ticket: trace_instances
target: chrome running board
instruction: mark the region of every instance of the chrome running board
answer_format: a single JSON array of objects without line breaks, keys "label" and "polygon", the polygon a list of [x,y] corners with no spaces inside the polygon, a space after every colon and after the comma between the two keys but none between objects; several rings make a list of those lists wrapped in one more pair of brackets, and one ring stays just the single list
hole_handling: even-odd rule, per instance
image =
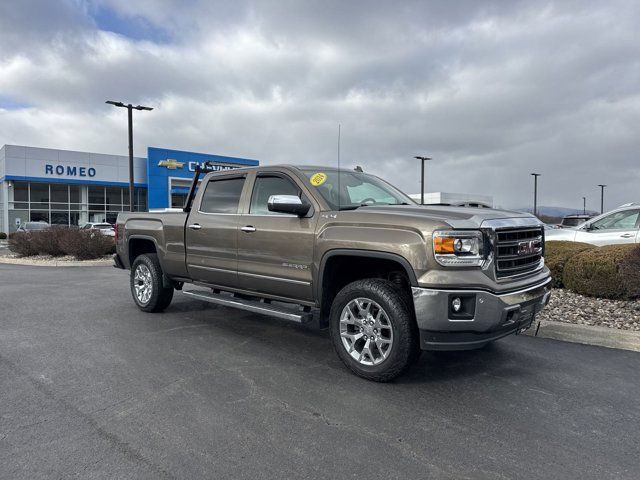
[{"label": "chrome running board", "polygon": [[309,323],[313,318],[312,312],[305,312],[299,311],[300,307],[296,305],[289,306],[282,303],[278,306],[256,300],[249,300],[233,296],[230,294],[216,293],[199,290],[183,290],[182,293],[187,296],[193,298],[215,304],[238,309],[274,317],[299,323]]}]

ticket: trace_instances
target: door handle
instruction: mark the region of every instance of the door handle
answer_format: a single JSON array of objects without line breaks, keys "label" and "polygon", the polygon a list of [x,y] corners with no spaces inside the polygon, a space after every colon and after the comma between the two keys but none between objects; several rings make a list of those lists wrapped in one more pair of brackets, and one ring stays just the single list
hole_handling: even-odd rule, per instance
[{"label": "door handle", "polygon": [[630,238],[635,236],[634,234],[626,233],[628,234],[624,234],[620,235],[620,237],[625,238]]},{"label": "door handle", "polygon": [[246,233],[251,233],[256,231],[256,228],[252,226],[249,225],[249,226],[242,227],[241,230],[242,231]]},{"label": "door handle", "polygon": [[203,227],[200,224],[196,223],[189,225],[189,228],[195,230],[199,230]]}]

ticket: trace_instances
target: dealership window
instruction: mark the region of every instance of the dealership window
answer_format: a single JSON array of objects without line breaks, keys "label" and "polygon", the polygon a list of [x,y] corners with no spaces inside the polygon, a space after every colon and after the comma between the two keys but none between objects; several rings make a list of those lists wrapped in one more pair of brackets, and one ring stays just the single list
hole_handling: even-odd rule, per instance
[{"label": "dealership window", "polygon": [[186,201],[188,194],[186,193],[172,193],[171,196],[171,207],[174,208],[183,208],[186,202]]},{"label": "dealership window", "polygon": [[[170,178],[170,204],[171,208],[183,208],[187,198],[192,183],[192,179],[182,178]],[[199,178],[194,194],[196,193],[201,182]]]},{"label": "dealership window", "polygon": [[[68,184],[54,184],[14,181],[12,185],[12,194],[9,205],[11,219],[11,225],[15,225],[15,219],[19,219],[21,223],[28,221],[43,221],[53,224],[75,226],[89,222],[107,222],[115,223],[118,213],[129,210],[128,187],[120,187]],[[146,210],[147,205],[146,200],[147,189],[138,187],[135,191],[136,210]]]}]

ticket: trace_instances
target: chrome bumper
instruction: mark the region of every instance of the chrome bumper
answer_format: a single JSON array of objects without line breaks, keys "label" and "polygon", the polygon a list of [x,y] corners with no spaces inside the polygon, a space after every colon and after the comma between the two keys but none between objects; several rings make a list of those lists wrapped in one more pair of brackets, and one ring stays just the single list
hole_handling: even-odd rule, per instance
[{"label": "chrome bumper", "polygon": [[[530,326],[536,314],[546,306],[550,297],[551,279],[549,278],[542,283],[512,293],[496,294],[479,290],[444,290],[413,287],[412,291],[417,323],[420,330],[421,344],[422,349],[452,350],[478,348],[493,340]],[[452,312],[450,305],[454,297],[462,297],[468,313],[464,315],[457,315]]]}]

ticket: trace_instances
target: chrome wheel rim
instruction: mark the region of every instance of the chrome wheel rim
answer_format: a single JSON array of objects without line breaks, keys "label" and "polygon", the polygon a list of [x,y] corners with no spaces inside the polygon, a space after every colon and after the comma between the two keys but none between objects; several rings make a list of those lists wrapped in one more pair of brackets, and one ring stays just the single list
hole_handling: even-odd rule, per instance
[{"label": "chrome wheel rim", "polygon": [[150,270],[145,264],[141,264],[136,267],[134,278],[134,288],[136,297],[139,303],[145,304],[149,302],[152,292],[152,279]]},{"label": "chrome wheel rim", "polygon": [[356,298],[348,303],[344,308],[340,317],[340,335],[343,347],[352,358],[362,365],[377,365],[385,361],[391,351],[393,343],[393,329],[387,314],[381,306],[371,299],[365,298]]}]

